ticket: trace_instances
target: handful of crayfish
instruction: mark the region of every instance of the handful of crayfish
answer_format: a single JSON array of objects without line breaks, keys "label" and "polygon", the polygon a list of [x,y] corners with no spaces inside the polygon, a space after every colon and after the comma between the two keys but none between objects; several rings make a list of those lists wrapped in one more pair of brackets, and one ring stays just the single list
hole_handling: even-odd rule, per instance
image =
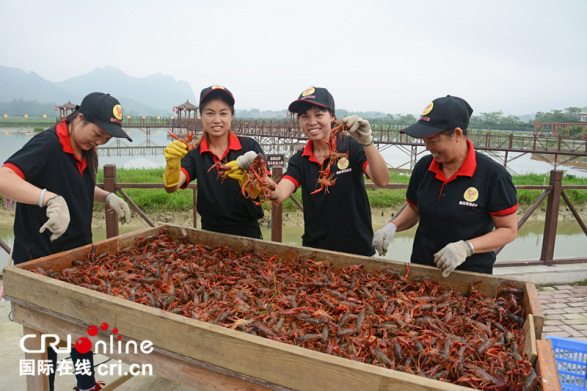
[{"label": "handful of crayfish", "polygon": [[321,140],[329,145],[329,152],[325,159],[327,163],[320,171],[317,183],[318,188],[309,194],[315,194],[321,192],[323,189],[327,194],[329,191],[329,187],[335,185],[336,179],[333,179],[335,173],[331,171],[331,167],[342,157],[348,158],[348,151],[344,154],[337,151],[337,139],[338,135],[344,136],[348,128],[343,122],[338,120],[334,122],[337,126],[332,128],[329,141]]},{"label": "handful of crayfish", "polygon": [[[208,172],[215,168],[223,182],[225,178],[229,178],[237,180],[241,187],[241,191],[244,197],[252,199],[255,206],[260,206],[266,201],[271,199],[271,191],[275,190],[275,186],[273,182],[269,180],[266,160],[263,154],[259,153],[248,170],[244,170],[239,167],[236,159],[228,163],[218,162],[209,168]],[[260,200],[254,200],[258,198]]]},{"label": "handful of crayfish", "polygon": [[199,143],[198,141],[194,142],[194,136],[195,132],[193,131],[186,130],[186,134],[184,138],[180,137],[171,130],[169,130],[168,133],[171,137],[184,143],[187,147],[188,151],[195,149],[198,145]]}]

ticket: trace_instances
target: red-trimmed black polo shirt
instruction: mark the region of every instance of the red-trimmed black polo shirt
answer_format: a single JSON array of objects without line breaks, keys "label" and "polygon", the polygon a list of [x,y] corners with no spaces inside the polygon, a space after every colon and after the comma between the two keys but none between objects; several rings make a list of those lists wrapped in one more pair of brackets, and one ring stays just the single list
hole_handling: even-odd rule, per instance
[{"label": "red-trimmed black polo shirt", "polygon": [[237,136],[230,132],[228,146],[220,160],[210,151],[207,140],[203,139],[199,146],[190,152],[182,159],[181,168],[187,179],[182,188],[186,187],[191,181],[196,180],[198,185],[197,198],[197,211],[201,216],[202,228],[212,231],[256,238],[260,238],[260,231],[258,220],[264,216],[261,206],[255,206],[252,201],[243,196],[238,181],[231,179],[219,179],[217,170],[213,169],[209,172],[208,171],[217,161],[229,162],[249,151],[254,151],[258,153],[264,153],[259,145],[253,138]]},{"label": "red-trimmed black polo shirt", "polygon": [[[351,137],[338,138],[337,145],[337,150],[343,153],[348,152],[348,157],[340,160],[330,168],[337,182],[327,190],[314,194],[309,194],[317,189],[317,183],[322,166],[313,153],[313,143],[310,139],[304,148],[300,150],[290,158],[287,170],[283,178],[291,181],[297,188],[301,185],[305,227],[301,242],[304,246],[369,256],[375,253],[372,243],[373,234],[370,208],[364,182],[364,172],[368,164],[367,158],[363,146]],[[329,162],[325,159],[324,166]]]},{"label": "red-trimmed black polo shirt", "polygon": [[38,230],[47,222],[46,207],[17,203],[14,226],[15,236],[13,258],[16,264],[88,244],[92,242],[91,227],[95,185],[87,167],[86,156],[88,152],[84,151],[82,159],[78,159],[73,151],[66,124],[62,122],[55,127],[42,132],[34,137],[20,150],[13,155],[5,162],[4,166],[10,168],[22,178],[33,185],[62,196],[67,203],[70,215],[70,223],[65,233],[52,243],[49,238],[53,234],[47,229],[42,235]]},{"label": "red-trimmed black polo shirt", "polygon": [[[510,175],[505,168],[485,155],[475,151],[472,143],[467,138],[468,152],[463,164],[451,178],[446,179],[442,170],[442,166],[429,154],[418,161],[411,176],[406,196],[409,203],[417,207],[420,217],[414,241],[411,262],[434,266],[434,254],[450,243],[462,240],[469,240],[486,234],[495,229],[491,215],[504,216],[517,211],[517,200],[516,191]],[[469,257],[456,269],[491,274],[496,258],[495,251],[484,253],[477,253]]]}]

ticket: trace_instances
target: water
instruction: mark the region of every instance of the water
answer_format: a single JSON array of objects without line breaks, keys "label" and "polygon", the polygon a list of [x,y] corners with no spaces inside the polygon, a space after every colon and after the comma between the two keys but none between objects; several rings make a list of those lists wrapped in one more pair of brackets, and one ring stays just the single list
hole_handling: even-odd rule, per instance
[{"label": "water", "polygon": [[[543,222],[527,222],[522,229],[514,242],[506,246],[498,256],[498,261],[539,259],[542,243]],[[584,256],[587,252],[587,239],[575,221],[559,223],[555,251],[555,258],[561,258]],[[12,129],[0,128],[0,162],[3,162],[35,135],[31,128],[16,130]],[[100,157],[100,164],[115,164],[119,167],[131,168],[164,167],[164,156],[145,156],[143,157]],[[394,260],[407,261],[410,257],[413,237],[415,229],[397,234],[385,258]],[[507,164],[517,173],[547,173],[553,168],[550,164],[540,161],[531,160],[529,154]],[[387,162],[395,167],[409,161],[409,155],[402,152],[397,148],[392,147],[382,152]],[[303,227],[284,226],[283,237],[284,244],[301,245],[301,236],[303,232]],[[0,238],[12,247],[12,221],[0,221]],[[170,142],[164,130],[152,133],[151,141],[156,145],[166,145]],[[120,226],[120,232],[125,233],[147,226],[136,217],[131,226]],[[130,135],[135,140],[132,145],[137,145],[145,140],[145,136],[140,130],[130,129]],[[567,173],[581,177],[587,177],[587,171],[564,167]],[[94,230],[94,242],[105,239],[105,228]],[[7,262],[7,254],[0,249],[0,270]],[[266,240],[270,239],[270,228],[263,228],[263,234]],[[375,230],[382,227],[375,226]]]},{"label": "water", "polygon": [[[24,128],[16,130],[12,128],[0,128],[0,162],[2,163],[36,134],[31,128]],[[115,164],[119,167],[128,168],[148,168],[165,167],[165,157],[161,156],[132,156],[112,157],[100,156],[100,165]],[[538,173],[543,174],[550,172],[553,168],[551,164],[537,160],[532,160],[530,154],[526,154],[513,161],[508,161],[508,167],[516,174]],[[390,147],[381,152],[387,163],[395,168],[410,161],[410,155],[395,147]],[[151,133],[151,145],[165,146],[169,144],[170,140],[165,130],[161,130]],[[131,143],[125,140],[126,145],[139,145],[145,141],[146,137],[140,129],[130,129],[129,134],[135,142]],[[587,170],[574,168],[569,166],[558,166],[567,173],[579,177],[587,177]],[[519,154],[510,153],[510,160]],[[114,141],[110,141],[106,146],[110,144],[114,145]],[[409,168],[409,164],[402,167]],[[418,151],[424,151],[423,147]],[[419,156],[424,156],[425,152]]]},{"label": "water", "polygon": [[[544,222],[538,221],[529,221],[521,228],[516,239],[505,247],[498,255],[497,262],[531,260],[538,260],[541,253]],[[587,238],[576,221],[559,222],[557,232],[554,258],[569,258],[587,255]],[[410,258],[416,227],[409,230],[398,233],[393,240],[386,255],[379,258],[407,262]],[[296,245],[301,245],[301,236],[303,232],[303,227],[284,225],[282,237],[285,244]],[[263,235],[266,240],[270,240],[270,228],[262,228]],[[375,231],[383,226],[374,226]]]},{"label": "water", "polygon": [[[507,245],[497,257],[497,261],[538,260],[541,252],[544,223],[539,221],[530,221],[525,224],[519,232],[515,241]],[[554,258],[569,258],[587,255],[587,238],[575,221],[566,221],[558,224]],[[410,258],[415,228],[397,234],[393,240],[384,259],[407,262]],[[283,228],[283,243],[291,245],[301,245],[301,237],[303,233],[303,226],[292,226],[285,224]],[[13,239],[12,222],[1,221],[0,226],[0,239],[12,247]],[[120,233],[123,234],[147,227],[146,223],[143,223],[137,216],[130,225],[120,225]],[[93,230],[94,243],[106,239],[105,227]],[[0,271],[7,264],[8,256],[4,251],[0,249]],[[270,228],[262,227],[263,236],[265,240],[270,240],[271,236]],[[382,228],[377,225],[374,229]]]}]

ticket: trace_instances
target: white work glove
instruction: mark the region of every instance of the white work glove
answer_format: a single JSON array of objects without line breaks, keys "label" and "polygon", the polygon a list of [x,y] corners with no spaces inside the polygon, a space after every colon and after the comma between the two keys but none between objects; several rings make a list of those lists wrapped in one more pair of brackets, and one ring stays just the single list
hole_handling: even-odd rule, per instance
[{"label": "white work glove", "polygon": [[472,255],[472,252],[465,241],[461,240],[462,241],[450,243],[434,255],[434,261],[437,267],[443,270],[443,277],[446,277],[460,265],[465,261],[468,256]]},{"label": "white work glove", "polygon": [[254,151],[249,151],[244,154],[238,157],[237,159],[237,163],[239,167],[243,170],[248,170],[251,166],[256,157],[257,157],[258,153]]},{"label": "white work glove", "polygon": [[372,246],[376,249],[379,255],[384,256],[390,243],[395,235],[397,228],[396,224],[391,222],[386,224],[383,228],[375,232],[372,242]]},{"label": "white work glove", "polygon": [[52,242],[64,234],[67,229],[70,222],[70,216],[67,204],[65,200],[62,196],[55,196],[48,200],[46,214],[48,218],[47,222],[40,228],[39,232],[42,233],[47,229],[53,233],[50,238]]},{"label": "white work glove", "polygon": [[115,194],[111,192],[106,196],[105,201],[112,209],[114,209],[119,219],[122,224],[130,222],[131,218],[131,212],[129,207],[127,203],[123,199],[119,197]]},{"label": "white work glove", "polygon": [[366,146],[370,145],[373,141],[372,132],[369,122],[366,120],[362,119],[356,115],[346,117],[341,121],[348,126],[350,135],[354,138],[360,143]]}]

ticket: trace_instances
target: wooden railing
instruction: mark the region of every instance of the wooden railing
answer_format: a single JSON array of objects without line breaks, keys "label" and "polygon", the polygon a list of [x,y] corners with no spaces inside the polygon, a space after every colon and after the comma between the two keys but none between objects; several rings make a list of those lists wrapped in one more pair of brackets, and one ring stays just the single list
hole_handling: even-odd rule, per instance
[{"label": "wooden railing", "polygon": [[[550,181],[548,185],[516,185],[517,189],[543,190],[543,192],[534,203],[519,220],[518,228],[522,227],[534,212],[539,208],[543,201],[547,198],[546,213],[542,242],[541,254],[539,260],[502,262],[496,263],[495,267],[534,265],[548,265],[587,262],[587,256],[573,258],[555,259],[554,252],[560,205],[560,198],[564,201],[581,228],[587,239],[587,226],[564,190],[587,190],[587,185],[562,185],[563,171],[553,170],[550,174]],[[147,189],[165,189],[162,183],[157,184],[119,183],[116,179],[116,165],[104,165],[104,183],[97,185],[110,192],[118,192],[128,203],[131,208],[150,226],[154,226],[153,222],[126,193],[124,189],[134,188]],[[271,241],[282,242],[282,206],[272,205]],[[118,220],[115,211],[106,206],[106,236],[110,238],[119,235]],[[197,190],[197,184],[189,184],[188,188],[193,191],[193,226],[197,228],[197,212],[196,208]],[[408,184],[393,183],[384,187],[388,189],[406,189]],[[282,167],[273,167],[272,175],[277,181],[282,175]],[[10,253],[10,248],[0,240],[0,245],[6,252]],[[291,198],[301,210],[303,208],[296,199],[292,197]],[[374,184],[367,184],[366,188],[376,188]],[[405,203],[396,213],[400,212],[406,205]],[[499,254],[503,247],[495,251]]]},{"label": "wooden railing", "polygon": [[[563,171],[553,170],[550,175],[550,183],[546,185],[517,185],[516,189],[524,189],[543,190],[543,192],[534,203],[519,220],[517,228],[521,228],[547,197],[546,216],[543,234],[541,255],[538,260],[504,262],[495,263],[495,267],[530,265],[546,265],[587,262],[587,257],[583,257],[559,259],[554,259],[554,252],[560,205],[560,199],[562,198],[587,237],[587,226],[570,200],[565,190],[587,190],[587,185],[562,185]],[[153,226],[153,224],[134,202],[124,192],[123,188],[164,188],[163,184],[125,184],[116,182],[116,166],[107,164],[104,168],[104,189],[108,191],[117,191],[126,199],[129,204],[149,225]],[[272,205],[271,241],[282,242],[282,206]],[[115,214],[107,208],[106,215],[106,221],[107,237],[112,237],[118,235],[118,221]],[[188,187],[193,190],[193,224],[195,228],[197,224],[196,198],[197,186],[191,183]],[[393,183],[384,187],[388,189],[407,189],[407,184]],[[277,181],[282,175],[282,167],[273,167],[272,175]],[[301,210],[303,208],[295,198],[291,198]],[[366,188],[376,188],[375,184],[367,184]],[[406,205],[405,203],[396,213],[400,212]],[[499,254],[503,247],[495,251]]]}]

